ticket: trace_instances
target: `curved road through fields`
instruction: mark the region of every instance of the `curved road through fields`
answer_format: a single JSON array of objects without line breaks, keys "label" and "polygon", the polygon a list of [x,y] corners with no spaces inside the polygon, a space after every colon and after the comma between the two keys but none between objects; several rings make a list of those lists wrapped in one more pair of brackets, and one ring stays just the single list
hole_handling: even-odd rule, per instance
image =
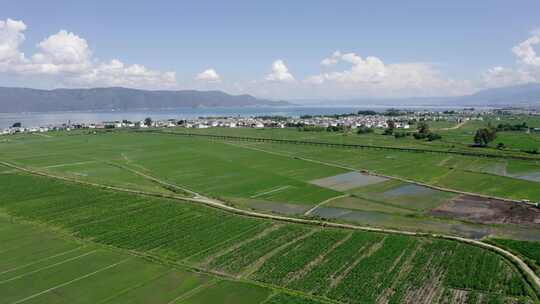
[{"label": "curved road through fields", "polygon": [[[131,193],[141,195],[166,198],[184,201],[188,201],[205,204],[204,205],[240,215],[295,223],[347,229],[375,232],[390,233],[413,236],[419,236],[441,238],[465,243],[473,245],[496,252],[509,260],[520,269],[525,276],[528,282],[533,285],[536,293],[540,295],[540,279],[532,269],[519,257],[509,251],[499,247],[476,240],[455,236],[440,234],[421,233],[415,232],[355,225],[351,224],[344,224],[325,221],[311,220],[275,215],[240,209],[229,205],[222,201],[206,197],[198,193],[192,192],[196,197],[187,197],[141,191],[83,181],[77,179],[54,175],[44,172],[30,169],[0,160],[0,164],[15,169],[31,174],[53,178],[75,183],[97,187],[110,190]],[[160,183],[169,184],[153,177],[147,176]]]}]

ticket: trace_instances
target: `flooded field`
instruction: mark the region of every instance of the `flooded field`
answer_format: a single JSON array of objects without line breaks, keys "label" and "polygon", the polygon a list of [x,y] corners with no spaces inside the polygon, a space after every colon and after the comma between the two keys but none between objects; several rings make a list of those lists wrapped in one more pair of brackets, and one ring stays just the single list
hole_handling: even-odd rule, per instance
[{"label": "flooded field", "polygon": [[368,211],[377,211],[389,213],[402,214],[413,214],[417,211],[398,206],[375,200],[374,199],[362,198],[355,196],[350,196],[348,197],[344,197],[334,200],[324,205],[327,207],[336,207],[340,208],[357,210]]},{"label": "flooded field", "polygon": [[394,180],[391,180],[380,183],[358,188],[351,191],[354,195],[366,200],[389,206],[405,209],[418,212],[423,212],[435,208],[456,196],[455,194],[433,189],[419,185],[406,183]]},{"label": "flooded field", "polygon": [[489,227],[456,222],[448,222],[435,219],[425,218],[415,218],[373,211],[369,211],[351,210],[339,208],[325,207],[320,207],[313,211],[312,214],[324,219],[336,219],[356,224],[388,228],[405,228],[411,231],[425,232],[430,231],[434,231],[441,233],[452,234],[475,239],[480,239],[496,232]]},{"label": "flooded field", "polygon": [[410,231],[443,233],[476,239],[481,239],[487,237],[492,237],[509,238],[528,241],[540,241],[540,227],[536,226],[526,227],[522,227],[511,224],[492,224],[488,225],[482,224],[467,223],[449,219],[449,220],[426,217],[414,217],[371,211],[349,210],[340,208],[320,207],[313,211],[312,214],[324,219],[332,219],[354,224],[393,229],[399,228],[406,229]]},{"label": "flooded field", "polygon": [[408,184],[406,185],[392,189],[382,193],[385,196],[390,198],[404,196],[427,196],[436,194],[439,191],[426,187],[413,184]]},{"label": "flooded field", "polygon": [[524,180],[532,181],[536,182],[540,182],[540,172],[531,172],[527,173],[521,174],[516,174],[508,175],[514,178],[516,178]]},{"label": "flooded field", "polygon": [[311,208],[311,206],[303,205],[299,205],[283,203],[267,201],[259,200],[252,200],[243,204],[250,208],[264,211],[286,215],[300,215],[304,213]]},{"label": "flooded field", "polygon": [[381,177],[364,174],[357,172],[351,172],[324,178],[319,179],[311,181],[311,183],[319,186],[328,188],[339,191],[344,191],[360,187],[374,184],[386,181],[388,179]]}]

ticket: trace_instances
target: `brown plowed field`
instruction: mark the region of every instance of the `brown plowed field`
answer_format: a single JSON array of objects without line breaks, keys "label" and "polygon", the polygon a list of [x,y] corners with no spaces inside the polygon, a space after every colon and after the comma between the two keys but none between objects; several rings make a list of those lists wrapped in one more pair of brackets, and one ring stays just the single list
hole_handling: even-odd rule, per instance
[{"label": "brown plowed field", "polygon": [[437,216],[453,218],[479,223],[488,224],[528,224],[536,226],[540,226],[540,209],[525,203],[518,203],[472,196],[468,195],[461,195],[453,199],[430,211],[430,214]]}]

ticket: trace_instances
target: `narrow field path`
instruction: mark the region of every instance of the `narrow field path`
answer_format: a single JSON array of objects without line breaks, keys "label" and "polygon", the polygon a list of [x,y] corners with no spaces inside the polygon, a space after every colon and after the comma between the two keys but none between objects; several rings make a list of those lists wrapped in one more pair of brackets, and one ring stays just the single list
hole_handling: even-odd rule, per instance
[{"label": "narrow field path", "polygon": [[453,130],[458,129],[464,126],[468,121],[466,120],[464,121],[463,121],[459,123],[454,126],[445,128],[435,129],[438,130]]},{"label": "narrow field path", "polygon": [[179,186],[175,184],[170,183],[157,178],[150,175],[134,169],[126,166],[121,165],[114,163],[108,163],[111,165],[130,172],[157,183],[162,185],[166,187],[168,187],[188,193],[194,196],[195,197],[200,197],[202,196],[198,193],[193,191],[187,188]]},{"label": "narrow field path", "polygon": [[290,185],[285,185],[277,188],[271,189],[270,190],[259,193],[256,194],[251,196],[250,198],[255,198],[269,194],[281,191],[287,189],[291,187]]},{"label": "narrow field path", "polygon": [[306,216],[310,215],[313,211],[331,201],[341,198],[347,197],[350,195],[348,194],[344,194],[342,195],[336,196],[323,201],[313,207],[305,212],[304,215]]},{"label": "narrow field path", "polygon": [[537,275],[521,258],[507,250],[481,241],[456,236],[440,234],[423,233],[401,230],[389,229],[338,223],[325,221],[304,219],[256,212],[237,208],[215,199],[204,197],[185,197],[174,195],[160,194],[105,185],[83,181],[73,178],[57,176],[44,172],[34,170],[23,167],[4,161],[0,161],[0,164],[26,173],[87,185],[109,190],[124,192],[153,197],[158,197],[198,203],[239,215],[279,221],[317,226],[355,230],[373,232],[388,233],[412,236],[430,237],[446,239],[464,243],[490,250],[504,257],[514,264],[522,273],[538,294],[540,294],[540,279]]},{"label": "narrow field path", "polygon": [[51,165],[40,168],[43,169],[47,169],[64,167],[71,166],[77,166],[86,164],[90,164],[100,162],[97,160],[93,160],[91,161],[85,161],[70,163],[66,163]]},{"label": "narrow field path", "polygon": [[53,136],[48,135],[41,133],[32,133],[38,136],[40,136],[48,138],[52,138]]}]

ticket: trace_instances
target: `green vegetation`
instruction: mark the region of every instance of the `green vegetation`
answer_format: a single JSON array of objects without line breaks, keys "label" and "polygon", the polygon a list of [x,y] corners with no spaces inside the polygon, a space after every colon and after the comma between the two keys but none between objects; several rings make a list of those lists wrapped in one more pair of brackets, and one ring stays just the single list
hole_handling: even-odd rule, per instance
[{"label": "green vegetation", "polygon": [[[272,221],[237,215],[183,201],[109,190],[24,174],[13,168],[0,165],[0,213],[14,217],[15,221],[28,220],[39,225],[13,224],[9,217],[0,217],[0,293],[9,295],[5,303],[11,303],[58,285],[61,292],[46,292],[24,302],[83,303],[84,295],[95,288],[106,290],[87,297],[89,302],[128,303],[213,303],[224,301],[228,303],[374,303],[378,302],[401,303],[416,298],[430,298],[435,303],[449,303],[458,298],[474,303],[532,302],[537,299],[513,265],[495,253],[464,244],[438,239],[364,232]],[[540,230],[534,226],[476,224],[449,218],[438,218],[429,213],[456,198],[456,194],[393,179],[366,177],[351,170],[366,170],[445,188],[540,202],[540,163],[536,160],[517,160],[504,157],[522,155],[538,146],[538,135],[524,132],[521,121],[499,121],[497,139],[481,149],[502,158],[484,158],[451,154],[271,143],[262,141],[221,140],[165,134],[114,131],[92,134],[87,132],[51,133],[51,137],[16,135],[0,143],[0,158],[7,162],[56,176],[153,193],[184,196],[206,195],[238,207],[391,228],[479,237],[490,235],[501,238],[538,239]],[[440,151],[470,151],[475,130],[486,127],[490,121],[472,121],[451,130],[446,124],[418,125],[418,133],[427,135],[420,141],[392,129],[393,136],[382,136],[380,129],[360,135],[351,132],[299,132],[295,129],[227,129],[187,130],[193,132],[281,139],[294,139],[432,149]],[[495,243],[523,256],[529,265],[538,271],[538,243],[495,239]],[[61,284],[114,264],[96,275],[97,281],[84,279],[65,285]],[[55,270],[63,274],[49,283],[45,278]],[[443,137],[435,141],[428,140],[434,129]],[[24,280],[30,270],[44,269],[31,274],[32,284]],[[124,274],[137,268],[133,277]],[[63,268],[46,268],[57,263]],[[538,123],[527,120],[528,127]]]},{"label": "green vegetation", "polygon": [[474,142],[476,145],[485,147],[486,146],[491,142],[496,139],[496,135],[497,131],[496,129],[491,127],[486,127],[488,128],[481,128],[476,131],[474,138]]},{"label": "green vegetation", "polygon": [[540,274],[540,242],[521,241],[506,239],[490,239],[489,241],[494,244],[501,246],[508,249],[513,252],[525,258],[525,260],[529,265],[536,273]]},{"label": "green vegetation", "polygon": [[[312,294],[319,295],[321,300],[335,300],[350,303],[373,303],[384,297],[389,299],[414,296],[427,290],[440,298],[445,290],[454,291],[462,288],[503,301],[518,299],[530,302],[535,296],[511,264],[494,253],[472,246],[443,240],[326,228],[268,221],[240,216],[186,202],[102,190],[92,187],[68,183],[48,178],[11,173],[0,175],[0,184],[4,187],[0,194],[0,208],[17,218],[30,219],[41,224],[29,230],[46,232],[45,227],[54,227],[71,234],[92,245],[105,244],[150,257],[164,264],[182,265],[210,271],[218,271],[231,278],[241,278],[250,282],[265,282],[278,288],[292,289],[305,296],[289,301],[290,296],[276,295],[268,300],[277,303],[317,303],[308,299]],[[62,275],[50,280],[50,272],[39,272],[35,278],[39,284],[29,284],[20,280],[6,288],[0,281],[0,291],[11,296],[5,301],[9,303],[57,285],[63,286],[62,293],[45,293],[35,298],[39,303],[68,301],[75,298],[101,286],[112,286],[110,294],[93,293],[90,299],[94,302],[107,298],[112,303],[123,298],[123,292],[158,297],[147,284],[137,285],[145,280],[153,282],[155,288],[170,286],[170,281],[155,281],[151,279],[165,278],[162,267],[126,254],[100,249],[94,260],[82,259],[63,263]],[[204,282],[188,284],[192,291],[176,299],[176,303],[214,303],[219,299],[226,299],[226,303],[262,303],[273,294],[268,289],[229,281],[203,279]],[[0,235],[9,248],[30,254],[23,239],[9,233],[25,231],[1,225]],[[97,281],[82,281],[64,286],[63,283],[110,266],[112,270],[96,276]],[[434,280],[418,281],[414,284],[403,278],[427,271],[433,271]],[[4,270],[27,262],[6,265]],[[19,258],[8,251],[0,254]],[[181,284],[177,287],[183,290],[190,289]],[[21,190],[32,184],[28,192]],[[201,261],[193,264],[192,257]],[[138,281],[136,273],[144,277]],[[132,290],[128,286],[141,287]],[[71,296],[58,298],[66,294]],[[129,276],[123,275],[128,270]]]},{"label": "green vegetation", "polygon": [[177,303],[190,304],[208,304],[213,303],[236,304],[240,304],[263,303],[270,295],[270,291],[266,288],[265,288],[250,284],[227,281],[222,281],[210,287],[210,289],[199,292],[183,300],[177,302]]},{"label": "green vegetation", "polygon": [[[318,146],[220,140],[164,134],[119,131],[91,134],[78,130],[73,133],[56,133],[50,138],[30,135],[10,137],[10,142],[0,143],[0,155],[3,160],[48,173],[91,182],[150,192],[192,196],[183,189],[195,191],[206,196],[218,198],[237,207],[275,213],[300,216],[318,204],[326,202],[311,214],[324,218],[389,228],[462,235],[468,237],[481,237],[487,234],[503,237],[507,235],[522,239],[533,239],[540,229],[523,229],[509,225],[488,227],[461,222],[447,218],[436,218],[430,214],[430,209],[437,208],[455,195],[441,191],[433,191],[425,195],[405,193],[386,197],[381,189],[363,189],[341,190],[313,184],[316,179],[338,176],[351,171],[335,165],[394,176],[446,188],[516,199],[540,200],[540,165],[534,161],[495,159],[433,153],[421,153],[368,149],[353,149]],[[357,143],[363,138],[369,143],[374,139],[388,138],[379,134],[347,135],[337,133],[330,136],[325,132],[307,135],[294,129],[236,129],[215,128],[198,130],[189,128],[189,132],[209,133],[282,138],[298,138],[334,142]],[[324,207],[337,208],[344,212],[356,212],[342,219],[325,216]],[[403,144],[425,145],[428,141],[419,141],[406,137]],[[396,144],[395,138],[385,139],[385,145]],[[186,129],[173,129],[180,133]],[[469,129],[469,123],[463,127]]]},{"label": "green vegetation", "polygon": [[359,127],[357,131],[357,134],[366,134],[373,133],[375,129],[363,126],[361,127]]},{"label": "green vegetation", "polygon": [[324,255],[331,254],[332,245],[345,237],[345,233],[340,231],[326,230],[313,233],[310,237],[295,245],[287,247],[273,255],[254,275],[254,278],[263,282],[279,285],[286,285],[289,281],[294,280],[296,275],[302,275],[302,272],[310,262],[315,260],[322,254]]},{"label": "green vegetation", "polygon": [[[0,155],[15,162],[50,172],[89,181],[110,184],[140,190],[139,184],[143,185],[145,190],[162,192],[170,190],[121,167],[124,167],[161,178],[160,179],[198,191],[214,197],[231,198],[255,198],[273,201],[312,205],[341,193],[309,184],[309,180],[345,172],[345,170],[272,155],[268,155],[227,144],[188,138],[180,141],[174,135],[167,139],[151,134],[113,133],[98,135],[66,136],[51,140],[20,142],[0,147]],[[48,150],[46,154],[37,153],[42,149]]]},{"label": "green vegetation", "polygon": [[[482,121],[476,120],[468,121],[456,128],[457,124],[444,121],[431,121],[427,122],[432,133],[436,133],[442,137],[439,141],[416,141],[412,135],[397,139],[389,136],[381,136],[386,130],[375,129],[372,133],[365,133],[360,136],[352,132],[337,133],[327,132],[318,132],[314,134],[310,132],[298,132],[296,128],[274,129],[267,128],[263,129],[239,128],[175,129],[174,132],[183,132],[203,134],[261,137],[294,140],[317,141],[345,144],[358,144],[406,148],[422,148],[431,150],[482,153],[486,153],[503,156],[521,156],[532,157],[523,151],[538,147],[540,142],[540,133],[521,131],[501,131],[496,133],[498,139],[480,151],[473,146],[475,131],[482,128],[508,123],[512,125],[526,123],[530,127],[540,127],[540,119],[535,120],[529,117],[517,118],[513,120],[496,120],[488,118]],[[395,131],[399,133],[413,133],[400,129],[391,129],[385,133],[391,136]],[[498,142],[506,143],[507,148],[503,151],[495,149]]]},{"label": "green vegetation", "polygon": [[[150,262],[142,258],[91,243],[78,241],[62,233],[56,232],[44,227],[16,222],[3,215],[0,218],[0,241],[2,245],[0,252],[0,303],[68,303],[72,304],[83,303],[181,303],[177,300],[186,299],[187,303],[216,303],[216,298],[200,301],[191,294],[221,295],[225,286],[234,295],[234,291],[241,292],[244,303],[260,303],[271,293],[271,289],[229,281],[224,281],[205,275],[188,272],[180,267],[172,268],[166,265]],[[243,303],[236,298],[232,303]]]},{"label": "green vegetation", "polygon": [[361,170],[367,170],[378,173],[399,177],[450,189],[509,198],[518,200],[527,199],[534,201],[540,201],[540,182],[517,177],[516,173],[509,174],[503,170],[517,163],[516,169],[526,168],[527,172],[540,172],[540,165],[534,162],[507,160],[501,160],[453,155],[445,155],[430,153],[419,153],[358,149],[335,148],[318,146],[264,143],[250,144],[268,152],[280,153],[294,157],[300,157]]},{"label": "green vegetation", "polygon": [[304,298],[291,296],[286,294],[280,293],[270,298],[268,301],[264,302],[266,304],[316,304],[323,303],[318,301],[317,300]]}]

